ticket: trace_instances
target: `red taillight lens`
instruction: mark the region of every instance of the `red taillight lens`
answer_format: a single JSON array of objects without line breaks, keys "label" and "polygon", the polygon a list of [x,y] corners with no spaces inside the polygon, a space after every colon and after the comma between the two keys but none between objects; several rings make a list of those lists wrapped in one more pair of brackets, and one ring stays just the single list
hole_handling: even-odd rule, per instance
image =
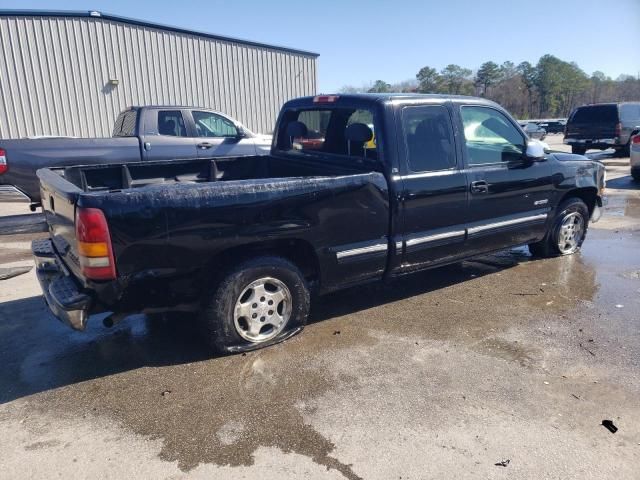
[{"label": "red taillight lens", "polygon": [[8,170],[8,166],[6,156],[6,152],[5,150],[0,148],[0,174],[5,174]]},{"label": "red taillight lens", "polygon": [[87,278],[95,280],[112,280],[116,278],[116,271],[109,231],[105,216],[101,210],[92,208],[78,208],[76,212],[76,237],[78,244],[78,252],[83,273]]},{"label": "red taillight lens", "polygon": [[622,129],[622,125],[621,123],[617,123],[615,127],[615,136],[620,136],[621,134]]},{"label": "red taillight lens", "polygon": [[631,143],[636,145],[640,145],[640,134],[636,135],[631,138]]}]

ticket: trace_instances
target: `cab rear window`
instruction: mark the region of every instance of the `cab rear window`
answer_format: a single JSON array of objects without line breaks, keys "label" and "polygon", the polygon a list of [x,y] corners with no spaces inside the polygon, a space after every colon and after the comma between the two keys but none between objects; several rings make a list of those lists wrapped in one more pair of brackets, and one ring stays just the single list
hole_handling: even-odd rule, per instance
[{"label": "cab rear window", "polygon": [[[314,108],[286,111],[280,125],[277,146],[278,150],[289,153],[333,155],[337,155],[373,159],[377,158],[377,147],[374,128],[374,117],[373,112],[367,109],[358,109],[346,108]],[[365,141],[348,141],[346,134],[347,127],[356,123],[365,130],[369,129],[371,133],[370,138]]]}]

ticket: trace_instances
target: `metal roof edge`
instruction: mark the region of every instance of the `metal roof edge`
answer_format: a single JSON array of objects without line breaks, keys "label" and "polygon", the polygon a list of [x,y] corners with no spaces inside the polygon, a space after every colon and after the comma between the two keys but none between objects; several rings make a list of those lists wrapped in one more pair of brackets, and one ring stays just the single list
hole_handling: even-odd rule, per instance
[{"label": "metal roof edge", "polygon": [[275,45],[237,38],[224,36],[210,33],[146,21],[115,15],[94,10],[84,11],[20,9],[0,9],[0,16],[13,17],[23,16],[32,17],[56,17],[89,18],[100,19],[147,27],[179,33],[192,35],[224,41],[291,53],[318,58],[320,54],[313,52]]}]

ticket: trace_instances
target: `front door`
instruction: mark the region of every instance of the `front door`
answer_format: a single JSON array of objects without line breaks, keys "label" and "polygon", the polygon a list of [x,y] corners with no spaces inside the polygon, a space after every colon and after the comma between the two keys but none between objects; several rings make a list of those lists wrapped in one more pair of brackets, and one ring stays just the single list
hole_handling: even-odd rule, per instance
[{"label": "front door", "polygon": [[464,152],[468,178],[469,200],[467,235],[469,253],[478,253],[526,243],[539,239],[544,235],[552,201],[552,188],[551,165],[546,161],[532,161],[524,156],[527,139],[509,117],[498,109],[490,106],[469,105],[461,106],[459,110],[465,145]]},{"label": "front door", "polygon": [[148,110],[145,120],[145,135],[143,139],[143,143],[144,159],[149,160],[192,159],[197,157],[196,140],[189,135],[185,117],[185,112],[178,109],[169,109],[167,110]]},{"label": "front door", "polygon": [[449,105],[436,104],[432,105],[407,106],[401,109],[401,127],[398,139],[404,162],[400,161],[401,177],[402,235],[396,239],[396,253],[402,255],[399,270],[411,270],[432,264],[443,263],[464,255],[465,233],[465,224],[467,220],[467,181],[454,138],[451,109]]},{"label": "front door", "polygon": [[253,138],[243,136],[234,123],[221,115],[211,112],[195,110],[191,112],[196,136],[196,144],[199,156],[205,158],[228,156],[239,156],[256,155],[255,143]]}]

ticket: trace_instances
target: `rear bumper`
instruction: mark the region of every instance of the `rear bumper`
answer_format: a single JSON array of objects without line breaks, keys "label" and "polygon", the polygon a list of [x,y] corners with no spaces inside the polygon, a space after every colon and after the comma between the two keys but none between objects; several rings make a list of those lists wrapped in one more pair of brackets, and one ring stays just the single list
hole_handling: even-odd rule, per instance
[{"label": "rear bumper", "polygon": [[565,138],[563,141],[564,144],[572,146],[578,146],[587,148],[604,149],[612,148],[618,146],[623,146],[620,142],[619,138],[601,138],[587,139]]},{"label": "rear bumper", "polygon": [[17,202],[30,203],[31,199],[24,193],[14,186],[12,185],[0,185],[0,203],[15,203]]},{"label": "rear bumper", "polygon": [[32,251],[36,265],[36,272],[46,303],[53,314],[61,321],[76,330],[85,330],[91,304],[91,297],[81,292],[73,278],[58,259],[50,239],[45,240],[36,240],[32,242]]}]

